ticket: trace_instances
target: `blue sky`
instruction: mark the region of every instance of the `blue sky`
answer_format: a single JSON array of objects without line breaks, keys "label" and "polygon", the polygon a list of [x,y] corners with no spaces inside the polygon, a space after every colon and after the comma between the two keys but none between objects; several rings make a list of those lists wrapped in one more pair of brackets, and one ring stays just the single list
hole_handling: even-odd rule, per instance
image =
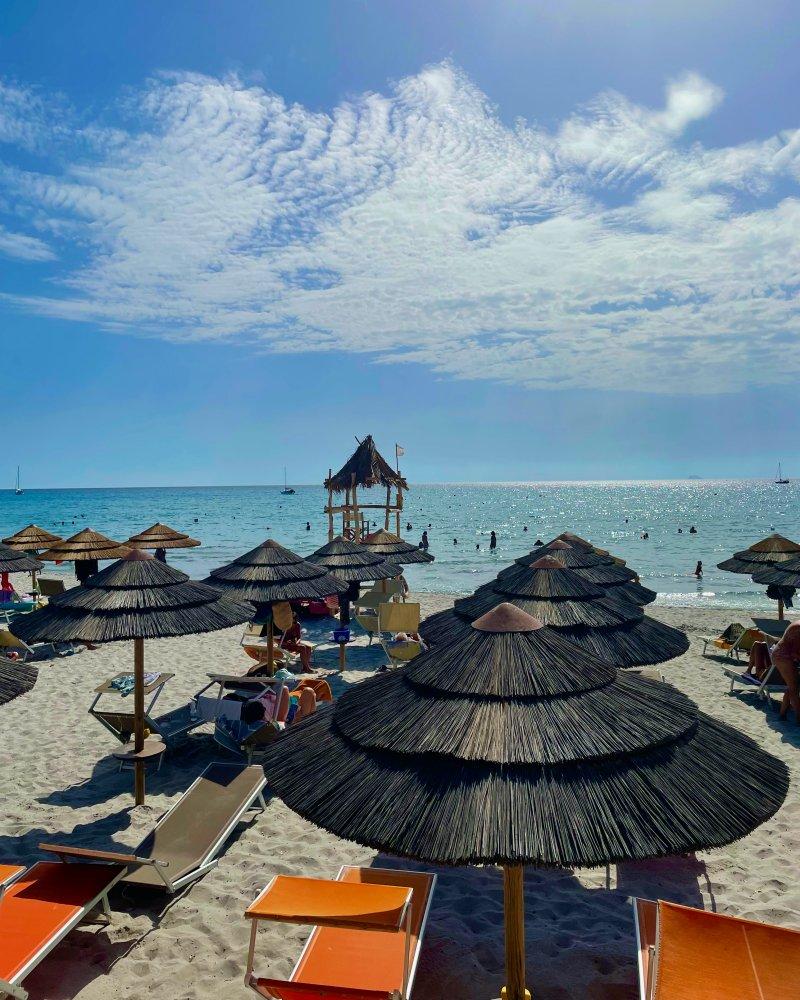
[{"label": "blue sky", "polygon": [[791,3],[505,2],[118,2],[66,4],[5,1],[0,19],[0,306],[6,399],[4,418],[8,482],[18,461],[27,486],[277,482],[285,463],[296,482],[315,482],[349,451],[353,434],[373,433],[387,453],[398,440],[407,448],[406,473],[417,481],[770,475],[779,457],[790,474],[800,468],[797,416],[800,181],[798,19]]}]

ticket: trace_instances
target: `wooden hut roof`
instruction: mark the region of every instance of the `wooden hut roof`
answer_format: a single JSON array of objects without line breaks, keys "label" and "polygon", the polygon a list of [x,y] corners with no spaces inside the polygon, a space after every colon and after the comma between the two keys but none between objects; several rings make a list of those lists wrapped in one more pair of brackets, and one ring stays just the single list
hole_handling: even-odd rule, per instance
[{"label": "wooden hut roof", "polygon": [[79,641],[97,643],[137,638],[148,639],[203,633],[242,624],[252,618],[254,609],[249,603],[232,599],[209,586],[190,580],[186,574],[153,558],[145,552],[130,549],[127,555],[91,577],[84,584],[51,598],[46,606],[15,621],[14,634],[24,641]]},{"label": "wooden hut roof", "polygon": [[129,538],[125,544],[131,548],[142,549],[172,549],[198,547],[201,542],[164,524],[157,522],[144,531]]},{"label": "wooden hut roof", "polygon": [[347,592],[349,583],[327,571],[325,567],[305,559],[270,539],[226,565],[212,571],[204,582],[238,599],[250,601],[254,604],[267,604],[286,601],[320,598]]},{"label": "wooden hut roof", "polygon": [[127,546],[108,538],[104,535],[87,527],[65,540],[57,542],[39,556],[41,560],[50,562],[92,560],[115,560],[123,557],[131,551]]},{"label": "wooden hut roof", "polygon": [[624,675],[543,627],[508,630],[509,611],[500,607],[455,647],[428,650],[402,669],[356,684],[334,703],[288,729],[266,750],[264,764],[271,790],[302,816],[339,836],[375,849],[434,863],[587,866],[684,853],[721,846],[743,836],[776,812],[788,792],[788,768],[738,731],[704,714],[676,688],[635,675]]},{"label": "wooden hut roof", "polygon": [[40,571],[44,568],[43,563],[36,559],[29,556],[24,552],[11,547],[5,544],[0,544],[0,572],[9,573]]},{"label": "wooden hut roof", "polygon": [[343,492],[354,484],[361,487],[384,486],[392,486],[405,490],[409,489],[406,480],[393,469],[379,453],[371,435],[367,435],[341,469],[335,474],[325,480],[324,487],[335,492]]},{"label": "wooden hut roof", "polygon": [[323,567],[341,579],[351,583],[395,578],[401,574],[402,570],[400,566],[352,541],[347,540],[341,536],[337,536],[310,555],[307,560]]},{"label": "wooden hut roof", "polygon": [[31,551],[47,548],[54,543],[61,542],[62,538],[43,529],[34,524],[30,524],[14,534],[2,540],[3,544],[22,551]]}]

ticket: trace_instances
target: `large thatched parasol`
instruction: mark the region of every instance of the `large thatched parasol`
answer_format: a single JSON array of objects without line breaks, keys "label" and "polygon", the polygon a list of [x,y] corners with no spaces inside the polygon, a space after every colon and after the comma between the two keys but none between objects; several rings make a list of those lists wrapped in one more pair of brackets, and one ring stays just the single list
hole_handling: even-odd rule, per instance
[{"label": "large thatched parasol", "polygon": [[14,534],[2,540],[3,544],[24,552],[34,552],[48,548],[55,543],[63,541],[61,537],[44,530],[33,523]]},{"label": "large thatched parasol", "polygon": [[641,607],[581,578],[575,571],[563,567],[555,558],[545,555],[528,566],[516,566],[503,578],[481,587],[470,597],[457,600],[452,610],[440,612],[422,622],[419,633],[432,645],[452,644],[469,634],[470,623],[501,602],[509,602],[560,631],[565,636],[606,661],[621,667],[638,666],[663,662],[683,654],[689,648],[689,640],[683,632],[646,616]]},{"label": "large thatched parasol", "polygon": [[678,854],[721,846],[744,836],[778,810],[788,790],[788,769],[740,732],[702,713],[687,697],[671,686],[617,671],[510,604],[502,604],[477,621],[457,645],[420,654],[407,668],[354,685],[335,705],[288,729],[267,751],[264,766],[272,790],[302,816],[341,837],[401,856],[448,865],[489,864],[503,866],[506,904],[506,1000],[524,1000],[523,864],[585,867]]},{"label": "large thatched parasol", "polygon": [[[787,562],[800,557],[800,545],[777,533],[773,534],[755,543],[746,549],[735,553],[733,557],[718,564],[718,569],[734,573],[753,576],[761,570]],[[778,596],[778,616],[781,621],[784,616],[784,605],[783,598]]]},{"label": "large thatched parasol", "polygon": [[26,552],[15,549],[5,544],[0,544],[0,573],[5,574],[23,572],[37,572],[43,569],[43,564],[39,560],[28,555]]},{"label": "large thatched parasol", "polygon": [[122,558],[131,551],[127,546],[112,540],[90,528],[86,528],[67,539],[55,543],[38,557],[43,561],[56,562],[71,561],[75,563],[75,574],[81,584],[98,570],[98,562],[102,560],[114,560]]},{"label": "large thatched parasol", "polygon": [[361,542],[362,546],[370,551],[382,556],[393,563],[407,565],[411,564],[428,563],[434,561],[434,556],[428,552],[403,540],[396,535],[384,529],[380,529],[364,537]]},{"label": "large thatched parasol", "polygon": [[[243,623],[252,618],[253,606],[220,594],[216,589],[189,579],[186,574],[155,559],[144,551],[129,551],[123,558],[88,579],[85,584],[50,599],[47,606],[14,622],[14,634],[27,642],[35,641],[100,643],[134,639],[135,753],[141,752],[144,744],[144,640],[209,632]],[[144,803],[144,767],[136,760],[136,804]]]},{"label": "large thatched parasol", "polygon": [[155,550],[158,558],[164,561],[163,552],[167,549],[173,549],[190,548],[200,546],[201,542],[162,523],[157,522],[141,533],[131,536],[125,544],[131,548],[143,550]]},{"label": "large thatched parasol", "polygon": [[30,691],[36,683],[38,672],[36,666],[20,661],[11,661],[0,655],[0,705],[4,705],[17,697]]},{"label": "large thatched parasol", "polygon": [[[607,590],[615,596],[623,597],[640,605],[650,604],[657,596],[656,592],[639,584],[637,575],[635,571],[614,561],[613,557],[601,555],[596,551],[574,546],[559,538],[557,538],[542,546],[537,547],[528,554],[515,560],[516,565],[529,565],[538,558],[548,555],[565,567],[571,569],[580,577]],[[503,579],[514,570],[511,566],[498,573],[498,579]]]},{"label": "large thatched parasol", "polygon": [[[270,539],[224,566],[214,570],[204,582],[234,598],[262,606],[307,599],[322,598],[348,591],[349,583],[328,572],[325,567],[309,561]],[[274,664],[273,625],[270,615],[268,638],[268,666],[271,671]]]}]

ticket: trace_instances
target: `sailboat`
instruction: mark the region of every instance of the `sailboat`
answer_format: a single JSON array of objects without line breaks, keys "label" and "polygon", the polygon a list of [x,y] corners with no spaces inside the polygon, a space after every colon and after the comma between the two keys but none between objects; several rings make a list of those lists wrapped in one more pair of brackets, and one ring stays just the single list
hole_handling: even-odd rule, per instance
[{"label": "sailboat", "polygon": [[775,481],[775,484],[782,485],[789,484],[791,480],[783,477],[782,473],[781,462],[778,463],[777,473]]},{"label": "sailboat", "polygon": [[21,495],[25,492],[20,486],[20,468],[21,467],[17,466],[17,471],[15,493],[17,495]]},{"label": "sailboat", "polygon": [[286,467],[284,467],[284,489],[280,492],[284,495],[292,495],[296,493],[295,489],[287,486]]}]

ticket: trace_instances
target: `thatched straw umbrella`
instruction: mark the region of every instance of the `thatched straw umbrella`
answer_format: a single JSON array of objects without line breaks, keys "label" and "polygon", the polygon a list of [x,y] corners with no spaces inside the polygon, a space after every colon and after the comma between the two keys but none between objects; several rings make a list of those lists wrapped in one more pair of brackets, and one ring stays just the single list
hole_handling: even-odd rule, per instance
[{"label": "thatched straw umbrella", "polygon": [[380,529],[365,536],[361,543],[363,547],[385,558],[391,562],[404,565],[434,562],[434,556],[428,552],[403,540],[396,535],[384,529]]},{"label": "thatched straw umbrella", "polygon": [[[26,616],[13,626],[15,634],[26,642],[35,641],[102,643],[132,639],[134,643],[134,674],[135,754],[144,748],[144,640],[210,632],[244,623],[253,615],[252,605],[222,595],[215,589],[189,579],[186,574],[155,559],[146,552],[129,550],[123,558],[88,579],[85,583],[51,599],[47,606]],[[145,795],[144,764],[135,761],[135,804],[143,804]]]},{"label": "thatched straw umbrella", "polygon": [[[347,592],[350,584],[329,572],[323,567],[307,560],[270,539],[226,565],[212,571],[204,582],[233,598],[248,601],[255,606],[270,606],[274,603],[326,597]],[[268,634],[268,667],[271,673],[274,665],[273,623],[270,615]]]},{"label": "thatched straw umbrella", "polygon": [[165,549],[173,549],[190,548],[200,546],[202,542],[157,521],[151,527],[136,535],[131,536],[125,544],[131,548],[143,550],[155,550],[156,556],[161,561],[166,561],[165,554]]},{"label": "thatched straw umbrella", "polygon": [[55,543],[63,541],[61,537],[44,530],[33,523],[1,541],[2,543],[20,551],[29,552],[35,552],[46,549]]},{"label": "thatched straw umbrella", "polygon": [[[308,561],[323,567],[349,584],[348,590],[339,599],[339,621],[342,628],[350,624],[350,602],[358,599],[360,592],[360,584],[365,581],[380,581],[398,577],[402,572],[401,567],[359,544],[338,536],[308,556]],[[344,668],[346,660],[346,642],[342,640],[339,644],[339,656],[340,668]]]},{"label": "thatched straw umbrella", "polygon": [[504,867],[507,1000],[522,1000],[525,995],[523,865],[586,867],[679,854],[721,846],[743,837],[779,810],[788,790],[788,768],[735,729],[699,712],[694,703],[672,686],[617,671],[515,607],[503,603],[475,622],[458,645],[424,652],[402,670],[373,678],[346,691],[331,710],[323,710],[285,731],[267,751],[264,766],[272,791],[301,816],[338,836],[375,849],[436,864]]},{"label": "thatched straw umbrella", "polygon": [[0,589],[9,592],[13,590],[8,579],[8,574],[30,572],[34,586],[35,584],[35,574],[43,568],[43,564],[23,551],[19,551],[5,544],[0,544]]},{"label": "thatched straw umbrella", "polygon": [[40,560],[58,563],[68,561],[74,562],[76,576],[81,584],[98,570],[98,561],[121,559],[131,551],[128,547],[108,538],[104,535],[89,528],[86,528],[67,539],[55,543],[39,556]]},{"label": "thatched straw umbrella", "polygon": [[618,597],[578,576],[576,572],[562,566],[555,558],[545,555],[528,566],[518,566],[504,578],[478,588],[473,595],[456,601],[453,609],[430,616],[420,625],[420,634],[432,645],[445,645],[458,641],[470,632],[470,623],[501,602],[509,602],[558,630],[565,636],[606,661],[621,667],[639,666],[663,662],[683,654],[689,648],[689,640],[683,632],[646,616],[640,606]]},{"label": "thatched straw umbrella", "polygon": [[[760,571],[797,558],[800,554],[800,545],[777,533],[773,534],[755,543],[746,549],[735,553],[733,557],[718,564],[717,568],[729,572],[752,576]],[[784,598],[778,596],[778,619],[784,620]]]},{"label": "thatched straw umbrella", "polygon": [[[592,550],[574,547],[559,537],[545,545],[536,548],[530,553],[515,560],[515,565],[529,565],[538,558],[548,555],[565,567],[571,569],[580,577],[607,590],[616,597],[623,597],[640,605],[650,604],[657,596],[656,592],[639,584],[637,575],[634,570],[618,564],[609,556],[603,556]],[[500,571],[497,579],[503,579],[513,570],[513,566]]]},{"label": "thatched straw umbrella", "polygon": [[32,689],[36,682],[38,674],[37,668],[31,664],[20,661],[10,662],[0,655],[0,705],[4,705],[17,697],[26,693]]}]

